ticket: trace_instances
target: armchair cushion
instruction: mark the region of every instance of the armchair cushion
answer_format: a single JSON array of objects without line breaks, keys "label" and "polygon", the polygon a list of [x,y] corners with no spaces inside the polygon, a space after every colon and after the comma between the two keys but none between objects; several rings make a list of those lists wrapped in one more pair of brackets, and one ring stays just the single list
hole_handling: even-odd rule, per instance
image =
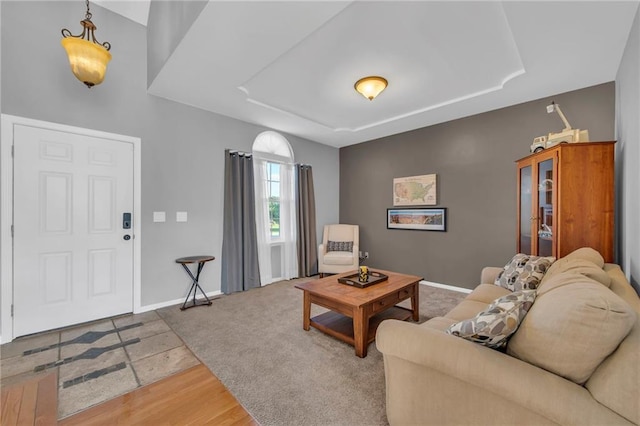
[{"label": "armchair cushion", "polygon": [[354,257],[352,252],[340,251],[330,251],[325,254],[323,258],[323,263],[327,265],[352,265],[354,262]]},{"label": "armchair cushion", "polygon": [[348,252],[352,252],[353,250],[353,241],[333,241],[329,240],[327,243],[327,252],[340,251]]}]

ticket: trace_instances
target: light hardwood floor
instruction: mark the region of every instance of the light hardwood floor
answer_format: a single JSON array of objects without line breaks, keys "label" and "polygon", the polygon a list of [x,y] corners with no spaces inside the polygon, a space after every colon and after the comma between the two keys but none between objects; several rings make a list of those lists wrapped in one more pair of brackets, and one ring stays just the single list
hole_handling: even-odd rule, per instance
[{"label": "light hardwood floor", "polygon": [[57,378],[55,373],[49,373],[36,376],[27,381],[9,386],[3,388],[1,394],[1,409],[0,424],[5,426],[20,425],[55,425],[57,420]]},{"label": "light hardwood floor", "polygon": [[220,381],[203,365],[199,365],[101,404],[60,421],[59,425],[114,425],[118,424],[131,425],[202,425],[208,424],[223,425],[260,425],[257,421],[246,411]]},{"label": "light hardwood floor", "polygon": [[150,384],[57,422],[57,384],[56,374],[43,375],[22,383],[13,385],[2,389],[2,411],[0,424],[5,426],[20,425],[196,425],[260,426],[258,422],[246,411],[226,388],[204,365],[200,364],[154,383]]}]

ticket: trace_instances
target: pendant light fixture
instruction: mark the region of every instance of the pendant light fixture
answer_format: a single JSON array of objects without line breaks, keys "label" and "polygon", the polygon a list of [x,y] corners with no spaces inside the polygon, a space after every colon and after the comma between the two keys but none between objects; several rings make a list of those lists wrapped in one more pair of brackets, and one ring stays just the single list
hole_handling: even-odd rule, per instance
[{"label": "pendant light fixture", "polygon": [[110,61],[112,56],[109,51],[111,47],[109,42],[99,43],[95,37],[94,32],[97,28],[91,20],[92,15],[89,9],[89,1],[86,0],[86,12],[85,19],[80,22],[83,28],[82,33],[78,35],[72,35],[68,29],[62,29],[63,38],[61,43],[67,53],[71,69],[74,75],[81,81],[90,88],[101,83],[104,79],[108,62]]},{"label": "pendant light fixture", "polygon": [[378,76],[369,76],[361,79],[356,82],[354,86],[355,90],[371,101],[383,91],[387,87],[388,83],[386,79],[382,77]]}]

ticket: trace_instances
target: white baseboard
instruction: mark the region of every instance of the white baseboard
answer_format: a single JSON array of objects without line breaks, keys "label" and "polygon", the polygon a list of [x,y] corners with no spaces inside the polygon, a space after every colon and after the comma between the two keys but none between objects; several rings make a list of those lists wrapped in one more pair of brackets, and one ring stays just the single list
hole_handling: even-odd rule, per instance
[{"label": "white baseboard", "polygon": [[[150,305],[143,306],[138,309],[134,311],[134,314],[138,314],[162,308],[169,306],[176,305],[184,303],[184,298],[180,298],[182,299],[177,299],[173,300]],[[207,297],[211,298],[222,295],[222,292],[218,290],[219,291],[214,291],[206,293]],[[10,343],[2,341],[2,335],[0,335],[0,344]],[[197,299],[200,300],[200,298]]]},{"label": "white baseboard", "polygon": [[449,290],[468,294],[472,292],[472,290],[470,289],[454,286],[438,283],[423,280],[419,282],[421,284],[437,288],[445,289]]},{"label": "white baseboard", "polygon": [[[182,299],[177,299],[150,305],[142,306],[138,309],[134,311],[134,314],[138,314],[174,305],[183,304],[185,299],[181,298]],[[206,292],[206,296],[210,298],[222,295],[221,291],[218,290],[207,293]],[[197,299],[200,300],[200,298]]]}]

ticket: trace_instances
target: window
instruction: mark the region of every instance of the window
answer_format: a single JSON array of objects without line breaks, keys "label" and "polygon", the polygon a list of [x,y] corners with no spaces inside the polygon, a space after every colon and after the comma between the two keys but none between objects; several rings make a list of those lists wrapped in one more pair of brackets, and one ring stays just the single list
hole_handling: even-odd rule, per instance
[{"label": "window", "polygon": [[266,176],[269,205],[270,234],[272,239],[276,239],[280,238],[280,184],[281,186],[280,177],[280,164],[271,162],[266,163],[267,172]]},{"label": "window", "polygon": [[281,279],[289,279],[297,276],[296,237],[295,185],[294,156],[289,142],[281,135],[272,131],[267,131],[258,135],[252,147],[256,204],[256,227],[261,284],[265,285]]}]

